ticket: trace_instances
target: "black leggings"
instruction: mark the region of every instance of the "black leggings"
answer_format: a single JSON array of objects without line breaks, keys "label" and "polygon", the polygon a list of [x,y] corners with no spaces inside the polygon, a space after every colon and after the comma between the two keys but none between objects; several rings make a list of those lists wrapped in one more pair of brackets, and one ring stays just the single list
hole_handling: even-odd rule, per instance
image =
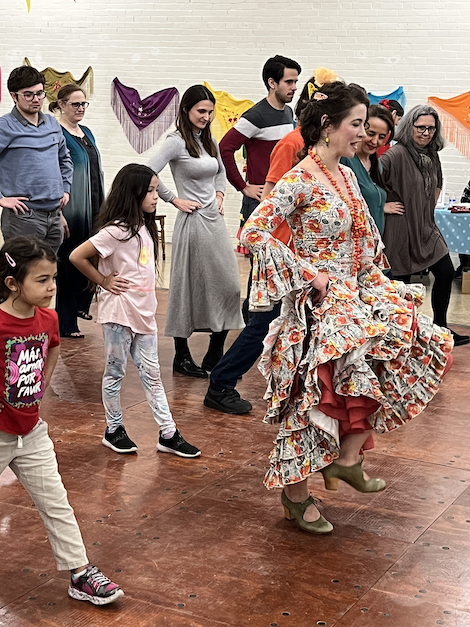
[{"label": "black leggings", "polygon": [[[440,326],[447,327],[447,311],[450,299],[451,291],[455,270],[449,254],[447,254],[433,265],[429,267],[430,272],[434,275],[434,284],[432,288],[431,299],[432,307],[434,315],[434,322]],[[411,275],[405,275],[403,276],[395,276],[396,279],[410,284],[411,279]]]}]

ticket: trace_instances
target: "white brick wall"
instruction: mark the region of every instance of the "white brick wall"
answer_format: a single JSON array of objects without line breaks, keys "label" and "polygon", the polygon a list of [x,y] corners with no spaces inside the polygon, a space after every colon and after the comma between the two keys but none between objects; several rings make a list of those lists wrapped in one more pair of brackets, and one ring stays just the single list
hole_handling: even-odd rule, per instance
[{"label": "white brick wall", "polygon": [[[109,104],[110,83],[116,75],[125,84],[137,88],[143,97],[165,87],[176,86],[182,93],[189,85],[207,80],[214,89],[228,91],[237,97],[258,100],[266,95],[260,74],[262,65],[268,57],[278,53],[295,58],[304,68],[300,83],[308,79],[315,67],[322,65],[335,69],[345,80],[359,83],[374,93],[385,93],[401,84],[405,87],[409,107],[425,102],[429,94],[447,98],[469,90],[470,4],[467,0],[416,0],[409,2],[374,0],[308,2],[304,0],[266,0],[262,2],[234,0],[160,0],[156,2],[133,0],[31,0],[31,13],[27,13],[26,0],[10,0],[0,5],[0,26],[2,85],[1,115],[12,107],[5,82],[11,69],[21,64],[26,55],[38,70],[50,66],[62,71],[69,70],[78,78],[89,64],[95,71],[95,94],[85,120],[95,134],[102,155],[107,187],[120,167],[129,162],[146,163],[158,146],[139,156],[130,146]],[[470,176],[470,163],[450,144],[441,154],[448,189],[459,196]],[[229,187],[226,203],[226,220],[229,231],[234,236],[237,230],[241,195]],[[168,215],[168,236],[170,240],[176,209],[162,202],[159,209]],[[165,171],[161,178],[173,188],[170,173]]]}]

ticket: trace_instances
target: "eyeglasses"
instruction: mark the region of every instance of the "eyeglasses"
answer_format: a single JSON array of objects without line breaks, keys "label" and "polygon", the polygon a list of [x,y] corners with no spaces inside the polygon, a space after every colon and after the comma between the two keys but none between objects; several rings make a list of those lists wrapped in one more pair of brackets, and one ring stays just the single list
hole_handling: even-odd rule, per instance
[{"label": "eyeglasses", "polygon": [[46,92],[43,90],[36,92],[13,92],[17,96],[21,95],[25,100],[29,102],[36,98],[39,100],[43,100],[46,96]]},{"label": "eyeglasses", "polygon": [[429,133],[429,135],[433,135],[436,131],[436,127],[434,126],[419,126],[413,125],[419,134],[424,135],[425,131]]},{"label": "eyeglasses", "polygon": [[69,104],[73,107],[73,109],[77,110],[80,108],[86,109],[89,105],[91,103],[84,101],[82,102],[66,103]]}]

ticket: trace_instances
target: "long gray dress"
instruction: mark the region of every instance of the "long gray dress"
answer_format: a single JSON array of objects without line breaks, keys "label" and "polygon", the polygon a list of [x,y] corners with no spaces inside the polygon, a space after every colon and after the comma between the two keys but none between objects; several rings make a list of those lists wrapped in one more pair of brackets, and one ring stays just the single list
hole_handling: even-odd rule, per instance
[{"label": "long gray dress", "polygon": [[[216,191],[224,192],[226,183],[225,170],[217,146],[217,158],[211,156],[201,147],[201,156],[196,158],[189,155],[183,139],[176,133],[171,133],[167,137],[160,152],[150,160],[149,166],[158,173],[169,163],[179,198],[200,202],[201,208],[191,213],[186,213],[178,210],[173,233],[169,296],[165,333],[166,336],[187,338],[195,331],[206,331],[219,332],[224,330],[244,328],[240,307],[240,283],[238,265],[223,217],[218,210]],[[159,195],[164,201],[171,202],[176,196],[160,182]]]}]

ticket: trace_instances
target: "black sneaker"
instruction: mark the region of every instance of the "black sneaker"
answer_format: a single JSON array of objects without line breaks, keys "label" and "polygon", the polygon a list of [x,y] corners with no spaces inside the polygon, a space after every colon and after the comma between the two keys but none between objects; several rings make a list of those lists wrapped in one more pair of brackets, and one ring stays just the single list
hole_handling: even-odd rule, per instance
[{"label": "black sneaker", "polygon": [[106,430],[105,435],[102,440],[103,444],[118,453],[132,453],[137,451],[138,449],[137,445],[129,438],[124,427],[121,424],[113,433],[109,433],[108,428]]},{"label": "black sneaker", "polygon": [[209,387],[204,400],[204,405],[211,408],[225,413],[242,415],[250,412],[252,408],[251,402],[241,398],[239,393],[234,389],[223,389],[217,392],[211,385]]},{"label": "black sneaker", "polygon": [[192,458],[200,456],[201,452],[199,449],[185,441],[177,429],[172,438],[163,438],[160,432],[159,440],[157,444],[157,450],[163,452],[172,453],[181,457]]},{"label": "black sneaker", "polygon": [[451,329],[451,333],[453,337],[454,341],[454,346],[458,346],[465,345],[470,343],[470,336],[466,335],[461,335],[452,330]]}]

